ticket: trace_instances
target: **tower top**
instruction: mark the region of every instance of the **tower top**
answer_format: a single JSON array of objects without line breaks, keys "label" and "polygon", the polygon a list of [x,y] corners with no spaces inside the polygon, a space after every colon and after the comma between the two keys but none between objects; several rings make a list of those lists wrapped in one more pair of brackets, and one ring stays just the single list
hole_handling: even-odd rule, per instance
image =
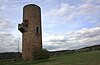
[{"label": "tower top", "polygon": [[39,8],[40,10],[40,7],[38,5],[34,4],[27,4],[29,5],[25,5],[24,8],[30,6],[34,6]]}]

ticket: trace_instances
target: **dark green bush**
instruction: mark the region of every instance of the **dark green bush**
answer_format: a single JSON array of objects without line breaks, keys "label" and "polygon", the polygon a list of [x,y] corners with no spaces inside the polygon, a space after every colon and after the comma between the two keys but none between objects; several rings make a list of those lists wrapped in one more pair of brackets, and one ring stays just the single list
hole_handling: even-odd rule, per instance
[{"label": "dark green bush", "polygon": [[43,59],[48,59],[50,57],[49,53],[50,52],[45,49],[39,50],[41,49],[33,51],[33,58],[34,60]]}]

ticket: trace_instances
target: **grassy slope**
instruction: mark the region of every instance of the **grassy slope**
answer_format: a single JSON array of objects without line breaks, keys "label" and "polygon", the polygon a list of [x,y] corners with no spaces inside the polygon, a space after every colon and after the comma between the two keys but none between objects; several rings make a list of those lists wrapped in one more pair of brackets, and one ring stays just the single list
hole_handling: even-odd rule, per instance
[{"label": "grassy slope", "polygon": [[0,61],[0,65],[100,65],[100,50],[98,51],[84,52],[80,53],[68,54],[64,55],[60,55],[53,57],[48,60],[44,60],[32,61],[23,62],[23,61],[12,62],[10,61],[11,62],[7,61],[6,62],[4,61]]}]

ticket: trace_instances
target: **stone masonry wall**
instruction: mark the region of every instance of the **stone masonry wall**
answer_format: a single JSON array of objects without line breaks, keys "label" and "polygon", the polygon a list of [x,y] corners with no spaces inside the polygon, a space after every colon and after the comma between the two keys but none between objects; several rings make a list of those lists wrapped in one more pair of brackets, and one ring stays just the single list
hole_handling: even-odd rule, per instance
[{"label": "stone masonry wall", "polygon": [[[32,53],[33,51],[38,49],[42,49],[42,35],[41,28],[42,30],[41,25],[41,12],[40,7],[36,5],[30,4],[31,5],[27,5],[23,8],[23,23],[26,23],[24,20],[27,20],[28,26],[26,27],[26,31],[28,32],[24,32],[22,35],[22,56],[24,60],[31,60],[33,58]],[[39,31],[40,29],[39,33],[35,33],[37,32],[36,28],[37,29],[36,27],[39,27]]]}]

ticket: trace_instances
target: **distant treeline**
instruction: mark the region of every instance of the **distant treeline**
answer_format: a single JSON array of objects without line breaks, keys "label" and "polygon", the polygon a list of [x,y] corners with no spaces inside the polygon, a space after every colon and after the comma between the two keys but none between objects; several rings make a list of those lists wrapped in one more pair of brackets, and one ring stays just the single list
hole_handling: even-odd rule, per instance
[{"label": "distant treeline", "polygon": [[[100,50],[100,45],[92,45],[94,46],[85,47],[80,49],[70,50],[65,50],[55,51],[51,51],[49,52],[51,56],[55,55],[66,54],[70,54],[78,52],[84,52],[91,51]],[[0,60],[11,59],[15,60],[21,58],[22,58],[22,53],[18,52],[6,52],[4,53],[0,53]]]},{"label": "distant treeline", "polygon": [[65,54],[69,54],[79,52],[84,52],[91,51],[100,50],[100,45],[94,45],[92,46],[86,47],[79,49],[69,50],[65,50],[55,51],[51,51],[50,53],[51,57],[53,55]]},{"label": "distant treeline", "polygon": [[4,53],[0,53],[0,60],[12,59],[15,60],[19,58],[22,58],[22,54],[19,52],[6,52]]},{"label": "distant treeline", "polygon": [[54,55],[68,54],[75,53],[75,50],[61,50],[59,51],[51,51],[49,52],[51,56]]},{"label": "distant treeline", "polygon": [[80,52],[91,51],[100,50],[100,45],[95,45],[87,47],[85,47],[77,50]]}]

